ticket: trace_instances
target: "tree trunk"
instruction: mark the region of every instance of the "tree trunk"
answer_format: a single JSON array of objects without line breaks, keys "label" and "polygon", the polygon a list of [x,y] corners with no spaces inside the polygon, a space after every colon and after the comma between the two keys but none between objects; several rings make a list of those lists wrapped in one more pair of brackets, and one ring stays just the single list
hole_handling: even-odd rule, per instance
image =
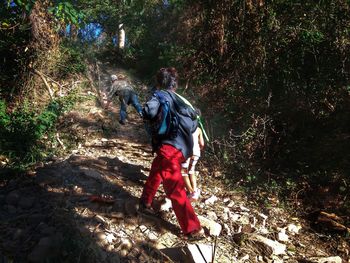
[{"label": "tree trunk", "polygon": [[125,31],[123,27],[123,24],[119,24],[118,35],[118,48],[120,49],[124,49],[125,45]]}]

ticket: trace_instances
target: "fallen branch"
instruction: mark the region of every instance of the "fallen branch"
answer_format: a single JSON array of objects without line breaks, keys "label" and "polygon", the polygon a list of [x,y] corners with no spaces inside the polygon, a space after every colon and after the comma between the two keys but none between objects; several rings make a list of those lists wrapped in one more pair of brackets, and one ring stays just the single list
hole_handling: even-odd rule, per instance
[{"label": "fallen branch", "polygon": [[317,219],[318,221],[318,223],[325,223],[329,225],[327,226],[333,229],[333,230],[340,231],[344,231],[350,233],[350,228],[349,228],[344,225],[343,224],[343,219],[337,216],[336,214],[332,213],[328,213],[321,211]]},{"label": "fallen branch", "polygon": [[108,204],[112,204],[116,201],[114,199],[108,198],[101,196],[95,195],[91,195],[93,196],[90,196],[89,200],[92,202],[103,203]]},{"label": "fallen branch", "polygon": [[60,139],[59,137],[59,133],[56,133],[56,138],[60,145],[63,149],[64,151],[66,149],[65,145],[63,143]]},{"label": "fallen branch", "polygon": [[59,87],[59,96],[63,97],[63,88],[67,86],[70,86],[70,88],[67,88],[66,93],[68,93],[76,87],[76,85],[86,81],[79,80],[71,82],[73,83],[61,84],[54,80],[49,76],[43,73],[36,69],[33,69],[36,74],[40,76],[49,92],[50,98],[53,99],[54,97],[54,93],[51,88],[51,87],[48,82],[49,81],[55,84]]},{"label": "fallen branch", "polygon": [[44,75],[44,74],[36,69],[32,69],[34,70],[34,74],[35,72],[43,81],[47,89],[51,100],[55,99],[54,98],[53,92]]},{"label": "fallen branch", "polygon": [[5,27],[0,27],[0,30],[10,30],[14,29],[20,25],[20,23],[18,23],[14,25],[13,26],[4,28]]},{"label": "fallen branch", "polygon": [[58,82],[52,79],[52,78],[45,74],[41,72],[42,76],[43,74],[48,80],[49,78],[49,82],[50,81],[56,84],[56,85],[60,87],[61,90],[62,86],[59,82]]}]

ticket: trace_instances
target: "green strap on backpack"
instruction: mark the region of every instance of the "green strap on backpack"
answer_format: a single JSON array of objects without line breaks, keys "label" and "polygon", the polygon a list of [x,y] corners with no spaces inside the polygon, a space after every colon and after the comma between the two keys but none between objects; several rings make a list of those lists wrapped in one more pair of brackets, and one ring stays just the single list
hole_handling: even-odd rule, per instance
[{"label": "green strap on backpack", "polygon": [[[198,114],[197,116],[198,122],[205,138],[207,141],[208,142],[209,142],[209,138],[204,128],[203,122],[201,117]],[[194,110],[195,110],[191,103],[185,98],[177,93],[175,93],[182,101],[183,99],[183,102],[189,106]]]}]

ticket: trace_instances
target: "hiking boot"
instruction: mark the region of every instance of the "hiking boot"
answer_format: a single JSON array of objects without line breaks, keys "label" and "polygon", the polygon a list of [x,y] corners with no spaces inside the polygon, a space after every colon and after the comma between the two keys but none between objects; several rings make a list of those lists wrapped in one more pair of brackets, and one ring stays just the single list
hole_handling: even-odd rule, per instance
[{"label": "hiking boot", "polygon": [[139,207],[138,212],[144,214],[155,216],[157,214],[153,209],[151,205],[148,205],[144,203],[142,201],[139,203]]},{"label": "hiking boot", "polygon": [[141,112],[139,112],[139,116],[143,119],[143,113]]},{"label": "hiking boot", "polygon": [[119,122],[121,125],[125,125],[126,124],[125,120],[119,120]]},{"label": "hiking boot", "polygon": [[190,241],[196,241],[201,240],[205,238],[206,238],[205,232],[203,228],[198,229],[200,230],[196,230],[190,233],[185,235],[184,238],[185,240]]}]

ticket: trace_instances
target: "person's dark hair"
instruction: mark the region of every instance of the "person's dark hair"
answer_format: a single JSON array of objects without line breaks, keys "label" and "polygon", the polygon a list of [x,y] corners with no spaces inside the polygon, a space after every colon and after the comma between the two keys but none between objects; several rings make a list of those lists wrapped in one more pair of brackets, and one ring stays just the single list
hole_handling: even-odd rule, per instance
[{"label": "person's dark hair", "polygon": [[175,89],[177,88],[178,74],[175,68],[171,67],[169,68],[161,68],[156,75],[156,78],[157,86],[160,86],[161,88],[170,89]]},{"label": "person's dark hair", "polygon": [[163,81],[165,77],[166,68],[163,68],[159,69],[159,70],[156,75],[156,86],[161,87],[163,86]]},{"label": "person's dark hair", "polygon": [[171,67],[172,68],[167,68],[168,76],[166,84],[166,89],[175,89],[177,88],[178,74],[175,68]]}]

